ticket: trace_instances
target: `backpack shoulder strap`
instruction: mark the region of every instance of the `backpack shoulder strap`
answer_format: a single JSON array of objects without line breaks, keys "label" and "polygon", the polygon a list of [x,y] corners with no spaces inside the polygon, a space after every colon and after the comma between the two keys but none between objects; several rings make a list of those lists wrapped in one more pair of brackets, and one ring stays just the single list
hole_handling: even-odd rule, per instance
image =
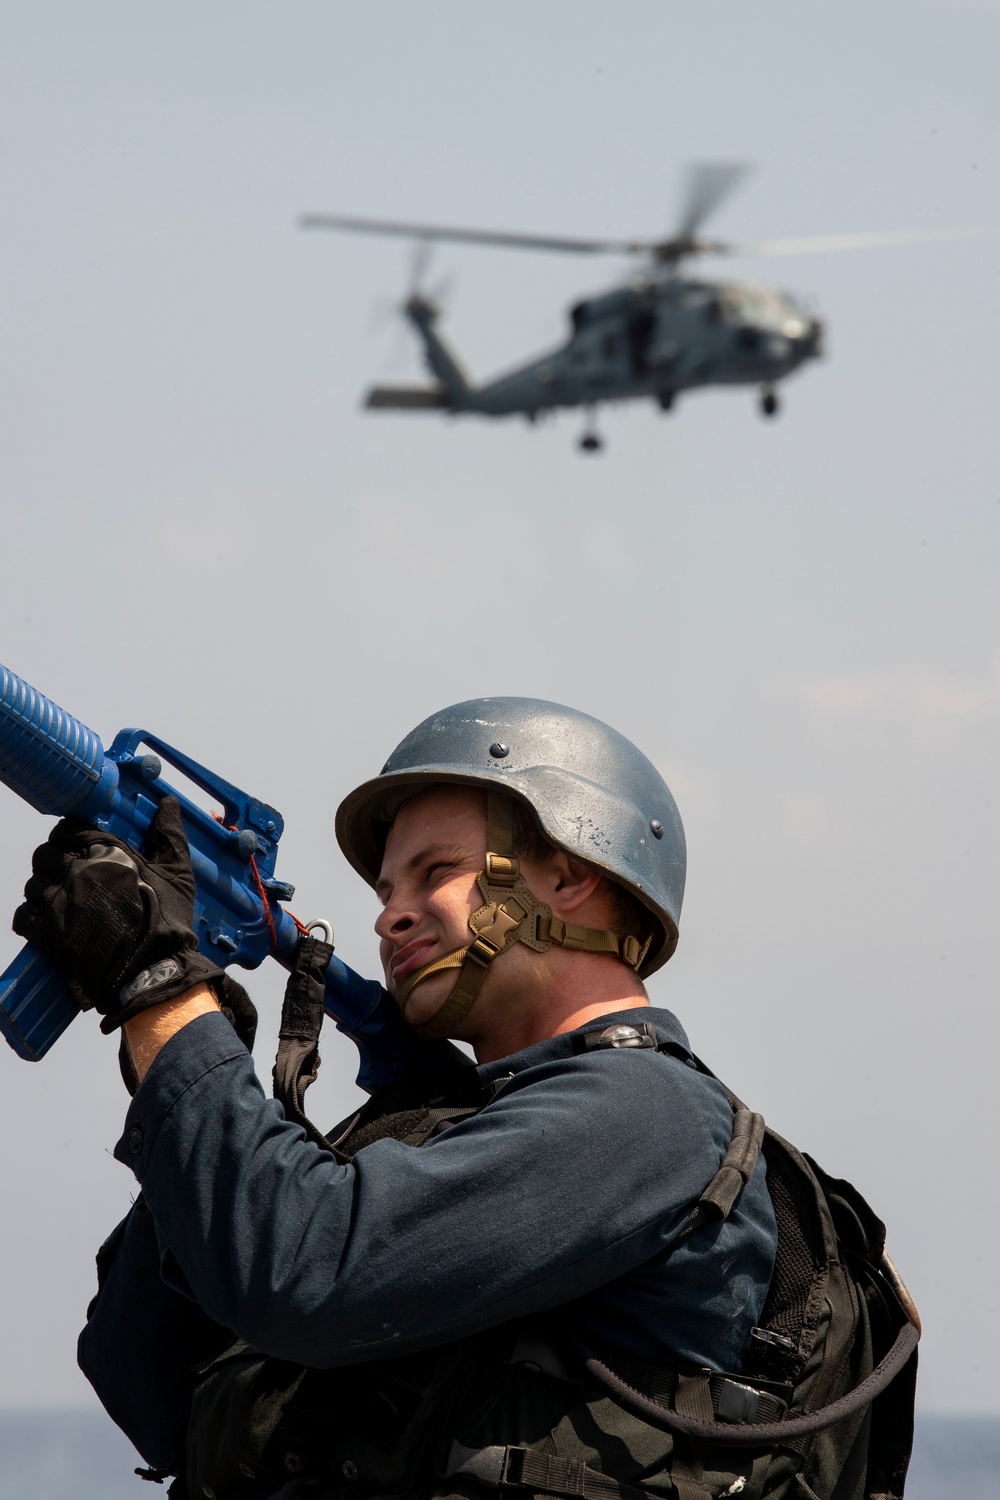
[{"label": "backpack shoulder strap", "polygon": [[728,1217],[739,1195],[753,1173],[765,1137],[765,1123],[762,1115],[749,1110],[698,1058],[677,1044],[667,1043],[657,1047],[661,1054],[672,1056],[685,1063],[693,1062],[697,1071],[719,1082],[733,1111],[733,1126],[729,1145],[720,1166],[697,1200],[692,1204],[686,1217],[667,1245],[671,1246],[686,1238],[705,1223],[723,1221]]}]

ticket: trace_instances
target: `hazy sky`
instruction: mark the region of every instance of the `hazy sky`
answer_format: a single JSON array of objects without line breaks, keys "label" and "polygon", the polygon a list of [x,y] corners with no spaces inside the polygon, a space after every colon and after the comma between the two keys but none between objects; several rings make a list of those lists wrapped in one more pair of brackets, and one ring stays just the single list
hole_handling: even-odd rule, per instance
[{"label": "hazy sky", "polygon": [[[756,170],[710,228],[744,237],[1000,222],[1000,11],[984,3],[724,4],[458,3],[132,4],[8,4],[0,38],[4,162],[0,659],[111,739],[122,724],[142,724],[281,808],[287,823],[278,870],[298,885],[297,913],[331,917],[346,961],[375,973],[374,900],[338,854],[331,812],[416,721],[444,704],[488,692],[548,696],[604,717],[650,753],[674,789],[689,834],[690,876],[679,950],[651,992],[682,1017],[697,1051],[782,1133],[862,1189],[889,1224],[889,1244],[924,1314],[921,1402],[936,1408],[1000,1410],[996,1361],[996,1127],[1000,474],[997,461],[1000,241],[706,268],[767,279],[807,298],[829,323],[829,357],[788,383],[782,418],[762,422],[751,390],[694,394],[669,416],[631,406],[601,420],[611,446],[596,460],[576,454],[577,416],[542,426],[364,414],[358,397],[370,380],[418,375],[414,350],[377,313],[406,285],[408,245],[298,232],[296,214],[321,209],[566,233],[640,235],[669,229],[685,162],[743,159]],[[37,1067],[0,1054],[3,1202],[0,1402],[91,1401],[73,1358],[100,1240],[127,1208],[134,1181],[110,1156],[127,1105],[111,1044],[84,1018]],[[493,373],[561,337],[567,302],[620,276],[617,263],[442,247],[428,278],[456,273],[446,326],[477,375]],[[1,790],[0,908],[12,910],[46,822]],[[353,1050],[332,1033],[312,1111],[329,1124],[352,1103]],[[282,975],[271,965],[250,980],[265,1015],[256,1052],[268,1076]]]}]

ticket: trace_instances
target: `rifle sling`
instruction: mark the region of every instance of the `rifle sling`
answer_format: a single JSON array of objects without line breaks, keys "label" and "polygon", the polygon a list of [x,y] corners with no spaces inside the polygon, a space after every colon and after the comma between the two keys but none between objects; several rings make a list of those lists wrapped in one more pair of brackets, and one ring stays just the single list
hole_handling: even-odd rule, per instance
[{"label": "rifle sling", "polygon": [[313,936],[304,936],[301,942],[285,989],[279,1033],[279,1043],[273,1071],[273,1095],[282,1105],[286,1118],[302,1128],[308,1139],[329,1153],[334,1149],[304,1112],[304,1094],[316,1078],[320,1064],[318,1041],[325,1012],[325,974],[334,950],[332,946]]}]

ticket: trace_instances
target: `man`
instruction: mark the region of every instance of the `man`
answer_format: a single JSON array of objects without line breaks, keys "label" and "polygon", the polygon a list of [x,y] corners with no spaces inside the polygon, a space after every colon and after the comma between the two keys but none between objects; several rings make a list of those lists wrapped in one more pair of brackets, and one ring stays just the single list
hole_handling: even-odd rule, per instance
[{"label": "man", "polygon": [[[125,1070],[137,1087],[115,1155],[137,1174],[143,1196],[99,1253],[99,1290],[80,1341],[80,1365],[157,1476],[179,1475],[171,1495],[258,1500],[275,1495],[483,1495],[500,1485],[533,1493],[630,1500],[652,1492],[691,1500],[740,1491],[761,1466],[739,1452],[708,1470],[699,1449],[610,1400],[585,1372],[608,1368],[690,1421],[759,1420],[784,1408],[776,1382],[739,1383],[754,1336],[780,1354],[781,1335],[760,1328],[778,1240],[756,1120],[695,1063],[677,1019],[651,1007],[642,981],[673,953],[684,880],[684,838],[673,799],[655,768],[625,739],[591,717],[531,699],[489,699],[458,705],[424,721],[338,810],[338,841],[383,904],[376,922],[388,996],[417,1035],[470,1042],[476,1066],[428,1045],[434,1068],[379,1096],[327,1141],[263,1095],[244,1042],[256,1020],[245,994],[199,958],[189,924],[193,886],[176,808],[163,804],[143,859],[76,825],[60,825],[37,858],[15,928],[56,955],[77,987],[125,1034]],[[318,950],[304,943],[300,995]]]}]

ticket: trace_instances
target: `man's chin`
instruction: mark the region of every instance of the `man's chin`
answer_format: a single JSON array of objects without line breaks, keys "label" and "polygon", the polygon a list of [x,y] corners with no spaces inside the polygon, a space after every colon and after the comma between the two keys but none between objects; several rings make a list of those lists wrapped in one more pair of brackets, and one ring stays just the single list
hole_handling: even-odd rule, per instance
[{"label": "man's chin", "polygon": [[406,1023],[415,1030],[420,1030],[434,1020],[443,1009],[456,980],[455,973],[445,972],[430,976],[415,987],[402,1004],[397,996],[393,997]]}]

